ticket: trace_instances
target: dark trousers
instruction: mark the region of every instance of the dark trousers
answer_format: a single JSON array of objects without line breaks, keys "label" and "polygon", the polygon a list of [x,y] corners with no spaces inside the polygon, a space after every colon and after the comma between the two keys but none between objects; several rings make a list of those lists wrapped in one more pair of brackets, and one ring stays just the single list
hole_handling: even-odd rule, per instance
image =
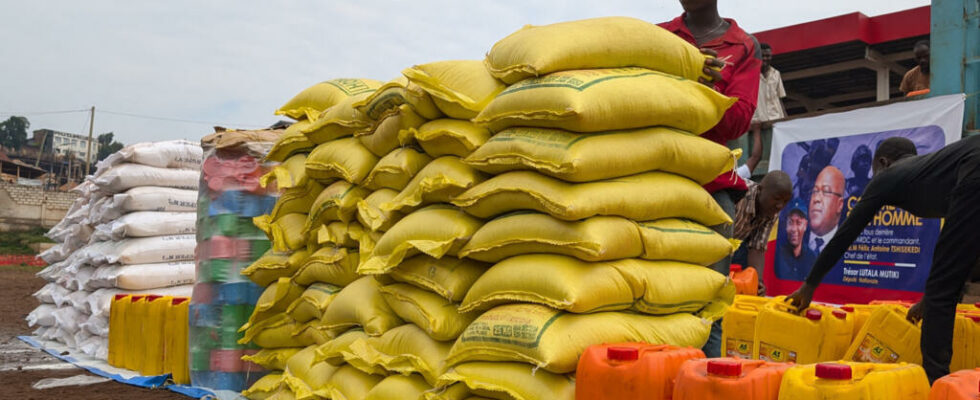
[{"label": "dark trousers", "polygon": [[921,343],[923,366],[931,383],[949,373],[949,366],[952,355],[952,344],[956,305],[965,283],[969,280],[974,266],[980,257],[980,168],[980,160],[976,160],[972,163],[975,168],[960,167],[962,171],[959,184],[950,195],[950,204],[945,223],[935,249],[932,268],[927,281],[924,296],[922,300],[923,312]]},{"label": "dark trousers", "polygon": [[[741,198],[744,192],[731,190],[722,190],[712,194],[713,198],[730,217],[734,219],[736,211],[737,198]],[[713,323],[707,343],[703,346],[702,350],[708,358],[716,358],[722,356],[721,351],[721,318]],[[722,260],[708,267],[728,277],[732,256],[728,256]],[[730,224],[713,227],[712,229],[727,238],[731,238],[733,234],[733,226]]]}]

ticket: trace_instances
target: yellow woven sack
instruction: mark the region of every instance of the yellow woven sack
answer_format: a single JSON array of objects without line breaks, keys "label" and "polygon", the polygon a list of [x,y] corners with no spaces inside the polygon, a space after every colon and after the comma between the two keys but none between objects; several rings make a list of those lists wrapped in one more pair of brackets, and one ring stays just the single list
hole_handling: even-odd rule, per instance
[{"label": "yellow woven sack", "polygon": [[360,274],[379,274],[384,273],[400,264],[403,259],[422,253],[439,259],[446,255],[455,256],[459,250],[480,226],[481,222],[454,207],[446,205],[433,205],[411,213],[399,221],[381,237],[367,261],[358,268]]},{"label": "yellow woven sack", "polygon": [[324,246],[330,246],[357,249],[358,243],[354,237],[359,237],[364,228],[356,221],[347,222],[339,221],[333,221],[321,226],[317,231],[316,235],[317,239],[316,243],[318,248]]},{"label": "yellow woven sack", "polygon": [[670,218],[666,219],[637,223],[642,240],[644,250],[641,258],[651,260],[672,260],[686,262],[699,265],[710,265],[731,254],[734,250],[730,241],[714,231],[698,223],[687,220]]},{"label": "yellow woven sack", "polygon": [[[474,395],[482,396],[495,399],[518,400],[573,400],[575,396],[575,382],[572,377],[540,370],[530,364],[510,362],[469,362],[457,365],[439,378],[437,386],[445,386],[460,382],[466,385]],[[435,399],[440,397],[431,397]]]},{"label": "yellow woven sack", "polygon": [[588,346],[604,343],[641,342],[701,348],[707,340],[711,323],[690,314],[676,314],[664,316],[652,316],[621,312],[603,312],[591,314],[573,314],[534,304],[515,304],[496,307],[477,318],[463,333],[454,346],[447,362],[451,365],[472,361],[512,361],[528,363],[555,373],[568,373],[574,371],[580,357]]},{"label": "yellow woven sack", "polygon": [[293,331],[292,334],[298,341],[307,345],[321,345],[333,339],[338,333],[338,332],[329,329],[323,325],[321,321],[317,320],[311,320],[304,323],[297,323],[297,325]]},{"label": "yellow woven sack", "polygon": [[578,132],[597,132],[655,126],[669,126],[699,135],[715,126],[721,119],[724,113],[735,101],[698,82],[642,68],[621,68],[558,72],[538,78],[532,78],[517,83],[498,94],[474,120],[477,124],[486,126],[495,132],[514,126],[527,126],[555,128]]},{"label": "yellow woven sack", "polygon": [[298,322],[307,322],[313,320],[319,320],[322,316],[327,307],[336,295],[341,289],[340,287],[325,283],[316,283],[309,286],[298,299],[294,300],[289,306],[286,311]]},{"label": "yellow woven sack", "polygon": [[484,224],[459,252],[459,256],[486,262],[496,262],[515,255],[535,253],[547,253],[568,255],[587,261],[598,261],[637,257],[643,253],[643,244],[635,223],[620,217],[598,216],[579,221],[563,221],[545,214],[529,212],[519,212],[498,217]]},{"label": "yellow woven sack", "polygon": [[305,342],[299,337],[293,335],[293,332],[297,330],[302,325],[293,320],[290,316],[284,313],[280,313],[272,317],[254,324],[245,333],[238,343],[243,345],[252,342],[257,346],[263,348],[284,348],[305,347],[314,343],[312,342]]},{"label": "yellow woven sack", "polygon": [[364,399],[368,392],[381,381],[385,377],[374,375],[370,375],[360,371],[353,367],[346,365],[339,367],[329,380],[329,391],[316,391],[318,396],[334,400],[353,400]]},{"label": "yellow woven sack", "polygon": [[312,143],[319,144],[353,135],[371,129],[375,122],[354,108],[353,104],[367,97],[371,93],[362,93],[345,99],[320,113],[315,119],[311,119],[311,125],[302,131]]},{"label": "yellow woven sack", "polygon": [[494,177],[475,186],[455,198],[452,202],[474,216],[485,218],[517,210],[534,210],[546,213],[560,219],[572,221],[599,215],[618,215],[632,220],[645,221],[667,218],[685,218],[710,226],[733,222],[706,190],[691,180],[672,174],[660,172],[652,172],[608,180],[577,184],[570,184],[529,171],[515,171]]},{"label": "yellow woven sack", "polygon": [[302,186],[294,187],[286,189],[281,193],[279,198],[276,202],[270,215],[274,220],[281,216],[291,213],[307,213],[318,196],[323,191],[324,186],[317,181],[309,180]]},{"label": "yellow woven sack", "polygon": [[317,282],[327,283],[339,286],[346,286],[358,278],[356,271],[359,260],[359,254],[355,252],[349,253],[343,248],[323,247],[308,257],[297,270],[293,278],[294,282],[303,285],[310,285]]},{"label": "yellow woven sack", "polygon": [[387,203],[394,199],[398,196],[398,192],[387,188],[383,188],[373,192],[364,199],[358,202],[357,207],[357,220],[371,231],[386,231],[403,217],[403,213],[396,211],[386,211],[381,208],[382,204]]},{"label": "yellow woven sack", "polygon": [[304,119],[294,123],[287,127],[266,156],[264,160],[275,162],[283,162],[297,153],[307,153],[312,150],[315,145],[301,131],[309,127],[311,123],[309,120]]},{"label": "yellow woven sack", "polygon": [[381,205],[381,209],[385,211],[398,211],[407,213],[422,205],[437,203],[449,202],[452,198],[486,179],[486,175],[462,163],[457,156],[444,156],[434,160],[424,167],[394,199]]},{"label": "yellow woven sack", "polygon": [[377,243],[383,235],[383,232],[378,232],[365,230],[359,237],[355,238],[359,243],[359,250],[362,255],[359,261],[358,268],[368,260],[368,256],[372,253]]},{"label": "yellow woven sack", "polygon": [[480,397],[472,397],[469,389],[464,383],[453,383],[453,384],[436,389],[425,394],[425,400],[458,400],[487,399]]},{"label": "yellow woven sack", "polygon": [[414,324],[406,324],[391,330],[379,337],[373,337],[355,341],[350,344],[347,351],[347,361],[353,365],[372,366],[377,366],[391,372],[405,375],[412,374],[420,374],[429,384],[434,384],[438,376],[442,374],[445,360],[448,355],[453,343],[436,341]]},{"label": "yellow woven sack", "polygon": [[301,400],[318,398],[315,394],[316,391],[329,390],[329,379],[336,371],[339,368],[325,362],[314,362],[314,360],[318,346],[315,345],[304,348],[288,360],[286,369],[283,375],[283,380],[295,395],[296,399]]},{"label": "yellow woven sack", "polygon": [[267,233],[273,245],[273,250],[280,252],[285,252],[299,250],[305,246],[307,242],[307,237],[304,231],[303,227],[306,223],[307,215],[303,213],[291,213],[282,216],[273,221],[269,215],[258,216],[253,218],[253,222],[255,226]]},{"label": "yellow woven sack", "polygon": [[408,105],[404,105],[399,108],[397,112],[389,114],[382,120],[377,122],[375,128],[370,130],[355,134],[364,146],[370,151],[378,157],[382,157],[400,146],[400,133],[402,130],[419,128],[427,121],[418,115]]},{"label": "yellow woven sack", "polygon": [[284,370],[286,367],[286,363],[288,359],[304,348],[283,348],[279,349],[261,349],[254,354],[242,356],[242,360],[254,363],[268,370]]},{"label": "yellow woven sack", "polygon": [[318,346],[314,362],[327,362],[335,366],[341,366],[346,362],[344,358],[345,353],[349,354],[351,352],[350,347],[352,344],[360,340],[370,338],[360,327],[356,327],[340,334],[326,343]]},{"label": "yellow woven sack", "polygon": [[391,329],[404,323],[386,303],[380,292],[380,284],[373,277],[362,277],[345,287],[337,294],[324,313],[321,321],[326,329],[337,331],[360,325],[368,335],[378,336]]},{"label": "yellow woven sack", "polygon": [[305,170],[305,164],[307,157],[307,153],[300,153],[291,156],[280,164],[274,167],[266,174],[260,178],[260,183],[263,187],[267,187],[272,181],[276,181],[276,189],[280,191],[287,189],[306,185],[309,180]]},{"label": "yellow woven sack", "polygon": [[353,104],[353,107],[373,120],[379,121],[391,113],[397,112],[397,109],[404,105],[410,107],[412,111],[427,119],[438,119],[442,114],[433,102],[429,94],[403,76],[387,82],[366,98]]},{"label": "yellow woven sack", "polygon": [[383,84],[378,81],[367,79],[335,79],[319,83],[303,90],[276,111],[276,115],[286,115],[294,119],[308,118],[312,120],[322,111],[338,103],[348,97],[367,92],[372,92]]},{"label": "yellow woven sack", "polygon": [[474,117],[499,93],[505,88],[504,84],[491,76],[481,61],[475,60],[458,60],[454,61],[444,61],[415,66],[402,71],[403,75],[429,93],[441,111],[452,118],[469,120]]},{"label": "yellow woven sack", "polygon": [[413,323],[421,328],[435,340],[448,341],[457,338],[464,329],[477,317],[477,313],[462,313],[458,311],[458,304],[449,301],[434,293],[403,283],[399,283],[381,287],[382,296],[394,312],[404,320]]},{"label": "yellow woven sack", "polygon": [[723,173],[732,170],[735,158],[728,148],[701,137],[667,127],[656,127],[588,134],[583,134],[554,129],[517,127],[506,129],[498,133],[463,161],[484,172],[496,174],[517,170],[531,170],[569,182],[586,182],[631,175],[654,170],[669,172],[687,177],[701,184],[710,182]]},{"label": "yellow woven sack", "polygon": [[242,396],[243,396],[251,400],[266,400],[276,392],[284,384],[282,374],[273,372],[266,375],[259,379],[250,387],[242,392]]},{"label": "yellow woven sack", "polygon": [[386,378],[377,384],[364,398],[364,400],[389,400],[393,399],[420,400],[424,399],[424,393],[433,388],[420,375],[410,375],[406,376],[400,375],[394,375]]},{"label": "yellow woven sack", "polygon": [[306,163],[306,172],[309,177],[326,182],[336,179],[341,179],[354,184],[360,184],[380,159],[372,153],[356,138],[344,138],[320,144],[310,153]]},{"label": "yellow woven sack", "polygon": [[394,150],[380,159],[363,183],[364,186],[370,189],[377,190],[383,188],[389,188],[398,191],[402,190],[415,175],[426,165],[433,159],[429,156],[411,147],[405,147]]},{"label": "yellow woven sack", "polygon": [[312,232],[316,230],[322,225],[332,221],[350,222],[354,220],[354,215],[357,210],[357,203],[371,192],[362,187],[351,184],[345,181],[338,181],[325,188],[318,196],[309,210],[309,217],[302,229],[307,232]]},{"label": "yellow woven sack", "polygon": [[261,257],[241,272],[241,274],[247,277],[255,283],[261,286],[265,287],[283,277],[289,277],[293,275],[303,262],[309,255],[308,251],[302,250],[297,251],[292,254],[280,253],[270,250]]},{"label": "yellow woven sack", "polygon": [[641,67],[659,71],[696,81],[704,75],[702,71],[706,57],[694,46],[670,32],[654,24],[634,18],[624,17],[602,17],[538,26],[527,25],[496,43],[489,52],[485,61],[488,69],[494,76],[509,84],[558,71],[627,67]]},{"label": "yellow woven sack", "polygon": [[403,130],[400,135],[400,141],[404,144],[409,143],[413,139],[419,143],[426,153],[434,157],[438,157],[446,155],[454,155],[458,157],[466,157],[490,139],[491,134],[486,128],[480,127],[467,120],[440,119],[425,123],[416,129]]},{"label": "yellow woven sack", "polygon": [[279,279],[276,283],[267,287],[260,296],[256,303],[255,307],[249,318],[248,322],[239,328],[239,332],[243,332],[258,322],[271,318],[286,311],[292,302],[299,298],[305,289],[305,287],[295,283],[289,278],[285,277]]},{"label": "yellow woven sack", "polygon": [[405,260],[396,267],[388,272],[389,276],[395,281],[408,283],[435,293],[450,301],[460,302],[477,279],[487,270],[488,266],[482,263],[466,259],[459,259],[452,257],[445,257],[437,259],[424,255],[419,255]]},{"label": "yellow woven sack", "polygon": [[661,315],[682,312],[698,312],[710,306],[701,316],[707,318],[716,318],[733,299],[733,286],[725,276],[705,267],[670,261],[652,261],[629,259],[589,263],[567,256],[543,254],[526,254],[504,260],[491,267],[471,288],[459,307],[461,311],[483,311],[499,305],[518,302],[542,304],[554,308],[576,313],[626,310],[632,308],[645,313]]}]

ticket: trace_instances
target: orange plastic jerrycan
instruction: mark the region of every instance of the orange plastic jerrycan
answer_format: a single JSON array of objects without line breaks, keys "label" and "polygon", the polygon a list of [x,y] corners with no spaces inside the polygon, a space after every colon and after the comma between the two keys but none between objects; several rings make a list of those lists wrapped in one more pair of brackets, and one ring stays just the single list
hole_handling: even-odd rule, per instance
[{"label": "orange plastic jerrycan", "polygon": [[957,371],[934,382],[929,396],[929,400],[975,400],[980,398],[980,368],[977,369]]},{"label": "orange plastic jerrycan", "polygon": [[730,267],[730,277],[735,285],[737,294],[754,296],[758,296],[758,285],[759,279],[757,271],[751,267],[744,268],[739,264],[732,264]]},{"label": "orange plastic jerrycan", "polygon": [[607,400],[622,399],[669,400],[673,391],[674,380],[682,363],[691,359],[704,358],[702,350],[665,345],[653,345],[644,343],[599,344],[588,348],[580,359],[576,374],[576,400]]},{"label": "orange plastic jerrycan", "polygon": [[879,364],[842,362],[793,366],[785,372],[780,390],[779,400],[927,400],[929,395],[929,384],[923,369],[918,365],[902,363],[896,364]]},{"label": "orange plastic jerrycan", "polygon": [[922,364],[920,345],[921,329],[907,321],[906,317],[908,310],[903,307],[892,305],[885,305],[876,307],[859,333],[855,338],[844,357],[845,360],[862,362],[889,363],[905,362],[916,364]]},{"label": "orange plastic jerrycan", "polygon": [[783,373],[793,364],[783,363],[773,363],[757,360],[749,360],[729,358],[705,359],[687,361],[682,366],[674,387],[673,400],[777,400]]},{"label": "orange plastic jerrycan", "polygon": [[781,299],[765,304],[757,317],[753,347],[753,358],[773,362],[794,362],[800,364],[805,364],[842,359],[850,345],[853,334],[853,320],[851,315],[844,311],[825,306],[813,305],[801,315],[796,314],[796,309]]},{"label": "orange plastic jerrycan", "polygon": [[762,307],[771,300],[763,297],[736,295],[733,305],[729,309],[722,320],[722,353],[727,357],[747,359],[753,358],[753,343],[755,335],[755,327],[758,314]]}]

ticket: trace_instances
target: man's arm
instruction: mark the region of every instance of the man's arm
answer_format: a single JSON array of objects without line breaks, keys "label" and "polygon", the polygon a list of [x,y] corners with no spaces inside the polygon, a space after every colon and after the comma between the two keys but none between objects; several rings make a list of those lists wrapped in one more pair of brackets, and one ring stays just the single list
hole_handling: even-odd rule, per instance
[{"label": "man's arm", "polygon": [[762,61],[751,54],[752,49],[749,54],[739,65],[727,66],[735,69],[729,79],[729,84],[722,93],[727,96],[736,98],[737,102],[728,109],[719,123],[709,131],[702,136],[720,143],[738,138],[748,130],[757,102],[761,65]]},{"label": "man's arm", "polygon": [[763,147],[762,141],[761,137],[762,135],[761,131],[757,131],[753,130],[751,134],[753,142],[752,147],[751,153],[749,157],[746,162],[746,166],[748,167],[750,175],[756,168],[762,157]]},{"label": "man's arm", "polygon": [[911,78],[912,70],[909,70],[903,77],[902,81],[901,81],[899,90],[906,94],[912,91],[911,84],[912,86]]}]

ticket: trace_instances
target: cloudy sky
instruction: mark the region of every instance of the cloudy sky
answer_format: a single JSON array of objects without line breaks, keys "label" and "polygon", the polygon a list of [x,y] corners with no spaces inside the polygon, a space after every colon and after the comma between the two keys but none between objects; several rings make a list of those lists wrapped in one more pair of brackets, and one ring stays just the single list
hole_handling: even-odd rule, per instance
[{"label": "cloudy sky", "polygon": [[[272,112],[297,92],[318,81],[340,77],[363,77],[386,80],[396,77],[403,68],[416,64],[447,59],[480,59],[494,42],[526,24],[542,24],[600,16],[627,15],[658,23],[681,13],[677,0],[527,1],[507,0],[485,1],[445,0],[383,1],[379,0],[261,1],[222,0],[202,1],[0,0],[0,37],[5,39],[0,51],[0,118],[5,119],[14,111],[28,117],[34,129],[44,128],[87,133],[88,113],[40,114],[44,112],[78,110],[96,106],[95,132],[114,132],[124,143],[180,138],[195,140],[209,132],[215,123],[231,127],[253,128],[266,126],[279,119]],[[841,0],[797,1],[719,0],[721,13],[738,21],[750,33],[856,11],[877,15],[930,4],[928,0]]]}]

